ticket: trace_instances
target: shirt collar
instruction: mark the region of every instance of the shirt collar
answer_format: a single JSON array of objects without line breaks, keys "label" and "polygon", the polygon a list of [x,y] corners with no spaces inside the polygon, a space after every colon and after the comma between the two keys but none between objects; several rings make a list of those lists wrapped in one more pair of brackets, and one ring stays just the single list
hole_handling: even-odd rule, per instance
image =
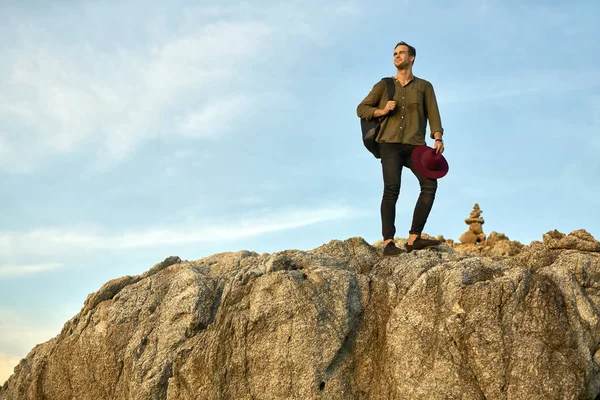
[{"label": "shirt collar", "polygon": [[[409,84],[417,79],[419,79],[413,74],[411,78],[409,80],[404,86],[408,86]],[[394,76],[393,79],[396,81],[401,84],[399,80]]]}]

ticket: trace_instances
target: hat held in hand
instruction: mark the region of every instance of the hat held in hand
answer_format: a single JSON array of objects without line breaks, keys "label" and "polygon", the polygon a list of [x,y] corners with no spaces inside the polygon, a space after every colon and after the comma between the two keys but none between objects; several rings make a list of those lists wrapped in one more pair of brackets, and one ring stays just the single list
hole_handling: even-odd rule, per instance
[{"label": "hat held in hand", "polygon": [[429,147],[426,145],[420,145],[415,148],[412,153],[412,159],[414,167],[423,175],[429,178],[436,179],[444,177],[447,173],[449,169],[448,163],[442,154],[436,152],[434,148]]}]

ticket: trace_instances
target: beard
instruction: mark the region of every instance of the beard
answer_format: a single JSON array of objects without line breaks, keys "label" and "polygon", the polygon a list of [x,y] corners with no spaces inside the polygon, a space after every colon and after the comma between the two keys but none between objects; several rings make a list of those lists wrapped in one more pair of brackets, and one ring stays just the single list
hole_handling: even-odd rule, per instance
[{"label": "beard", "polygon": [[410,65],[410,61],[404,61],[406,62],[402,62],[396,65],[396,68],[399,70],[403,70],[407,69]]}]

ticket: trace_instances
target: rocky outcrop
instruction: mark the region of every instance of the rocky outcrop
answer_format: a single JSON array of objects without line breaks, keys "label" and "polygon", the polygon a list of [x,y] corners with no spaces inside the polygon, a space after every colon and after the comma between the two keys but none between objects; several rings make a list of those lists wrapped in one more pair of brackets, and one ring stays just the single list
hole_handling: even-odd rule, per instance
[{"label": "rocky outcrop", "polygon": [[442,237],[437,237],[459,253],[499,258],[517,255],[524,247],[519,241],[512,241],[503,233],[493,232],[487,237],[483,231],[482,226],[486,221],[481,217],[482,211],[478,203],[475,203],[469,217],[464,221],[469,227],[468,231],[464,233],[460,236],[460,241],[458,244],[451,239],[446,240]]},{"label": "rocky outcrop", "polygon": [[585,251],[600,252],[600,242],[596,241],[593,236],[584,230],[578,230],[566,235],[556,230],[543,234],[543,242],[545,246],[551,249],[571,249]]},{"label": "rocky outcrop", "polygon": [[491,232],[489,236],[481,242],[477,243],[452,243],[452,247],[457,253],[483,256],[488,257],[503,258],[509,256],[514,256],[520,253],[524,249],[524,245],[517,241],[511,241],[505,234],[496,232]]},{"label": "rocky outcrop", "polygon": [[[567,235],[552,232],[513,255],[490,257],[459,253],[450,244],[382,260],[380,243],[372,246],[360,238],[331,242],[311,251],[288,250],[267,255],[246,251],[219,254],[196,261],[183,261],[173,256],[141,276],[112,280],[87,299],[81,312],[65,324],[59,336],[33,349],[0,391],[0,400],[117,399],[539,399],[594,399],[600,391],[600,244],[584,230]],[[495,246],[508,242],[497,234]]]}]

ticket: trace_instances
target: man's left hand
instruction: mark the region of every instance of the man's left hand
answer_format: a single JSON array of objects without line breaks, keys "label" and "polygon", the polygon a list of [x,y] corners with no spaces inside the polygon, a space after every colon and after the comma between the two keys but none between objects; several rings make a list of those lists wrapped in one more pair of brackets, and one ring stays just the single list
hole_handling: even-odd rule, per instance
[{"label": "man's left hand", "polygon": [[443,142],[439,141],[435,141],[434,144],[433,148],[437,151],[435,152],[438,153],[442,154],[444,150],[444,146]]}]

